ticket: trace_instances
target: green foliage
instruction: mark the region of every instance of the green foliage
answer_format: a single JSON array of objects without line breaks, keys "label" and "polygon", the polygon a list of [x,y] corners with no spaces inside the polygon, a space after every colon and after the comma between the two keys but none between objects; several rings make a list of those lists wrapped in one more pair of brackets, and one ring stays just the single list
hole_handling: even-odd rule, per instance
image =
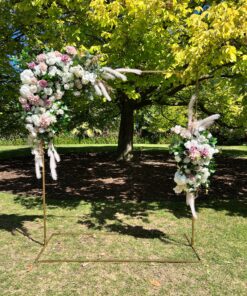
[{"label": "green foliage", "polygon": [[[4,64],[2,70],[5,74],[9,70],[13,75],[8,83],[4,85],[5,93],[1,92],[1,99],[7,108],[11,107],[18,111],[15,96],[18,87],[10,88],[6,86],[19,80],[15,70],[9,65],[7,54],[12,55],[20,52],[23,47],[29,46],[33,52],[38,52],[48,47],[60,50],[66,45],[74,45],[83,50],[87,47],[91,53],[101,53],[101,64],[108,64],[113,67],[129,67],[161,70],[164,74],[145,74],[140,77],[129,75],[129,82],[125,83],[114,82],[113,86],[116,90],[115,99],[118,104],[122,91],[126,93],[130,100],[134,100],[136,109],[143,105],[158,104],[165,105],[162,109],[162,113],[168,118],[183,123],[185,120],[183,108],[169,106],[187,104],[191,90],[190,85],[194,84],[197,77],[205,79],[213,76],[218,77],[215,81],[206,85],[207,90],[201,89],[204,95],[209,97],[200,100],[207,110],[211,112],[219,108],[222,115],[222,121],[227,122],[230,126],[239,125],[239,118],[242,125],[246,127],[246,116],[247,112],[245,92],[238,94],[237,88],[230,86],[230,82],[220,76],[237,77],[238,87],[242,84],[240,76],[247,78],[247,52],[246,47],[247,5],[245,0],[233,1],[177,1],[149,0],[127,1],[117,0],[108,1],[100,0],[73,1],[65,0],[61,1],[41,0],[32,1],[27,0],[13,1],[1,1],[1,13],[3,17],[3,32],[0,38],[2,43],[1,60]],[[137,121],[141,117],[145,117],[144,127],[148,126],[151,132],[169,130],[172,121],[164,119],[157,107],[152,108],[145,114],[136,116]],[[79,120],[79,113],[81,117],[85,107],[80,98],[73,101],[74,111],[78,112],[78,116],[74,115],[75,125],[80,125],[84,120]],[[11,38],[16,31],[21,36],[15,39]],[[208,9],[203,8],[205,3],[210,5]],[[8,42],[2,42],[6,36]],[[94,127],[102,129],[103,125]]]}]

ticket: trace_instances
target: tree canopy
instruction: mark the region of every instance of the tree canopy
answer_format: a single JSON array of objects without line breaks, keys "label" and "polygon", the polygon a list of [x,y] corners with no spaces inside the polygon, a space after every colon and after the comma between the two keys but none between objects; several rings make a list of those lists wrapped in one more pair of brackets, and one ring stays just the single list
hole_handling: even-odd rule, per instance
[{"label": "tree canopy", "polygon": [[[226,112],[226,99],[231,107],[231,113],[237,118],[240,112],[246,112],[246,90],[243,86],[243,81],[247,75],[247,52],[246,48],[247,40],[246,32],[247,22],[247,4],[245,0],[233,1],[196,1],[186,0],[182,1],[174,0],[169,1],[159,0],[107,0],[75,0],[71,1],[67,0],[23,0],[17,1],[1,1],[1,12],[3,16],[3,33],[1,37],[1,62],[5,61],[1,73],[7,73],[6,68],[13,72],[8,61],[8,56],[19,52],[21,48],[28,46],[32,50],[41,51],[44,47],[54,48],[59,50],[66,45],[76,45],[82,52],[86,48],[92,52],[100,54],[102,64],[106,63],[113,67],[130,67],[145,70],[154,70],[162,72],[156,74],[148,73],[139,77],[132,75],[127,83],[114,83],[115,93],[115,101],[121,110],[122,120],[128,104],[132,111],[151,105],[156,104],[167,106],[182,106],[188,104],[188,97],[180,97],[195,84],[197,79],[205,85],[206,81],[212,80],[207,86],[215,94],[206,100],[201,101],[201,111],[214,111],[216,105],[218,111]],[[227,98],[227,90],[229,86],[229,79],[235,79],[236,94]],[[229,120],[229,115],[224,115],[222,120],[233,125],[239,124],[233,120]],[[16,82],[16,77],[9,74],[10,80]],[[130,121],[130,112],[125,120]],[[222,97],[220,90],[224,93]]]}]

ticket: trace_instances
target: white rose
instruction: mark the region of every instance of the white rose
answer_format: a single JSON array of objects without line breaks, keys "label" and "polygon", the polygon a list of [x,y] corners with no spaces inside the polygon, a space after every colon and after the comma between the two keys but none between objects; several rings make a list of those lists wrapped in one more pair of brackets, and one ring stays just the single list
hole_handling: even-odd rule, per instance
[{"label": "white rose", "polygon": [[176,194],[183,193],[181,192],[186,191],[186,186],[182,185],[182,186],[179,185],[174,188],[173,189]]},{"label": "white rose", "polygon": [[57,73],[58,70],[56,66],[53,66],[49,67],[49,75],[50,77],[54,77]]},{"label": "white rose", "polygon": [[82,66],[78,65],[79,66],[75,66],[70,68],[70,72],[72,73],[78,78],[82,77],[84,73],[84,68],[83,70]]},{"label": "white rose", "polygon": [[33,77],[34,79],[34,73],[29,69],[27,69],[23,71],[20,75],[21,80],[23,84],[31,84],[32,82]]},{"label": "white rose", "polygon": [[36,85],[30,85],[30,87],[29,87],[31,92],[33,93],[37,93],[38,91],[38,89]]},{"label": "white rose", "polygon": [[30,92],[30,88],[27,84],[23,84],[25,85],[22,85],[20,89],[20,93],[22,97],[27,98],[27,97],[32,95],[31,90]]},{"label": "white rose", "polygon": [[32,123],[32,119],[31,116],[27,116],[29,117],[26,117],[26,122],[28,123]]},{"label": "white rose", "polygon": [[40,119],[39,115],[32,115],[32,121],[34,125],[38,127],[40,124]]},{"label": "white rose", "polygon": [[39,65],[38,65],[34,67],[34,72],[35,76],[37,76],[41,75],[41,70]]},{"label": "white rose", "polygon": [[186,180],[187,180],[186,176],[181,174],[178,172],[176,172],[174,177],[174,181],[179,185],[184,185],[186,184]]},{"label": "white rose", "polygon": [[58,60],[54,52],[50,52],[46,54],[46,63],[49,65],[54,65],[57,61]]},{"label": "white rose", "polygon": [[44,88],[44,93],[49,96],[53,93],[53,92],[52,88]]},{"label": "white rose", "polygon": [[63,83],[67,83],[71,81],[72,79],[73,81],[73,74],[68,72],[65,72],[62,77],[62,79]]},{"label": "white rose", "polygon": [[70,84],[64,84],[64,88],[65,90],[69,90],[70,88]]},{"label": "white rose", "polygon": [[55,98],[59,100],[60,99],[63,97],[64,93],[63,91],[57,90],[55,94]]},{"label": "white rose", "polygon": [[171,129],[171,131],[177,134],[180,134],[181,128],[181,126],[177,125]]}]

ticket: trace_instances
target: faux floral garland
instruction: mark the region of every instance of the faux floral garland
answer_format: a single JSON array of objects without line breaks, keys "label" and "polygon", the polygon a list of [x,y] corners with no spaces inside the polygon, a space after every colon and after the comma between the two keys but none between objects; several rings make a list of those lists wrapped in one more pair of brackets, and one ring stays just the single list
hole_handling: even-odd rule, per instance
[{"label": "faux floral garland", "polygon": [[31,62],[27,64],[28,68],[23,71],[20,76],[22,82],[19,101],[23,108],[26,128],[29,132],[29,137],[33,148],[32,153],[35,157],[36,178],[41,178],[42,156],[44,144],[48,147],[48,155],[50,159],[50,165],[51,175],[54,180],[57,180],[56,163],[60,161],[60,157],[54,147],[53,142],[54,137],[68,117],[66,113],[68,109],[63,99],[65,94],[76,96],[80,96],[83,94],[95,94],[98,96],[105,97],[109,102],[111,98],[108,91],[108,87],[105,81],[118,78],[126,82],[127,78],[123,73],[133,73],[139,75],[143,72],[139,70],[126,68],[112,69],[108,67],[100,67],[97,57],[88,54],[80,55],[75,47],[67,45],[65,54],[58,51],[52,51],[44,52],[35,57]]},{"label": "faux floral garland", "polygon": [[174,156],[177,163],[177,171],[175,174],[174,180],[177,185],[174,189],[175,193],[178,194],[184,192],[186,193],[186,203],[190,206],[193,217],[196,218],[197,216],[195,209],[195,199],[201,186],[208,188],[209,184],[209,178],[212,173],[214,173],[214,164],[213,157],[215,153],[219,153],[216,147],[217,140],[212,136],[210,132],[206,130],[209,126],[213,124],[215,120],[219,118],[219,113],[198,121],[193,116],[193,106],[197,96],[192,96],[189,106],[188,119],[188,127],[185,128],[178,125],[171,129],[177,135],[174,138],[174,143],[171,144],[170,149]]}]

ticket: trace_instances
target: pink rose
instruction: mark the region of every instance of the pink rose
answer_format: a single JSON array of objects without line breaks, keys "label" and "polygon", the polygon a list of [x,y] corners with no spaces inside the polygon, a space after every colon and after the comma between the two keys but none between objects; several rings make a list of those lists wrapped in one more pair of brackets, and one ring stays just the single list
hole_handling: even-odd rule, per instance
[{"label": "pink rose", "polygon": [[190,159],[193,160],[199,159],[201,155],[199,150],[198,150],[196,146],[191,146],[188,152],[189,156]]},{"label": "pink rose", "polygon": [[51,100],[47,99],[45,102],[46,107],[47,106],[51,106],[52,103]]},{"label": "pink rose", "polygon": [[56,51],[54,52],[56,57],[61,57],[62,55],[63,54],[58,51]]},{"label": "pink rose", "polygon": [[51,123],[51,118],[46,115],[47,114],[42,114],[40,118],[40,127],[45,128],[47,128]]},{"label": "pink rose", "polygon": [[46,55],[44,54],[39,54],[36,58],[36,59],[38,63],[43,62],[46,60]]},{"label": "pink rose", "polygon": [[200,152],[202,157],[208,157],[209,156],[209,152],[208,149],[205,148],[201,151]]},{"label": "pink rose", "polygon": [[33,105],[38,105],[39,103],[40,97],[37,95],[30,95],[32,96],[28,96],[28,98],[29,102]]},{"label": "pink rose", "polygon": [[38,83],[40,87],[44,88],[48,86],[48,82],[45,80],[39,80]]},{"label": "pink rose", "polygon": [[47,67],[46,63],[42,62],[40,62],[39,67],[40,65],[40,69],[42,72],[46,72],[47,71]]},{"label": "pink rose", "polygon": [[61,61],[65,63],[69,62],[71,59],[67,54],[63,54],[61,57]]},{"label": "pink rose", "polygon": [[29,69],[34,69],[36,65],[35,62],[31,62],[27,64]]},{"label": "pink rose", "polygon": [[76,49],[74,46],[67,46],[66,48],[66,52],[71,55],[76,55],[77,54],[77,50]]},{"label": "pink rose", "polygon": [[25,98],[19,97],[19,102],[23,105],[27,104],[27,100]]}]

